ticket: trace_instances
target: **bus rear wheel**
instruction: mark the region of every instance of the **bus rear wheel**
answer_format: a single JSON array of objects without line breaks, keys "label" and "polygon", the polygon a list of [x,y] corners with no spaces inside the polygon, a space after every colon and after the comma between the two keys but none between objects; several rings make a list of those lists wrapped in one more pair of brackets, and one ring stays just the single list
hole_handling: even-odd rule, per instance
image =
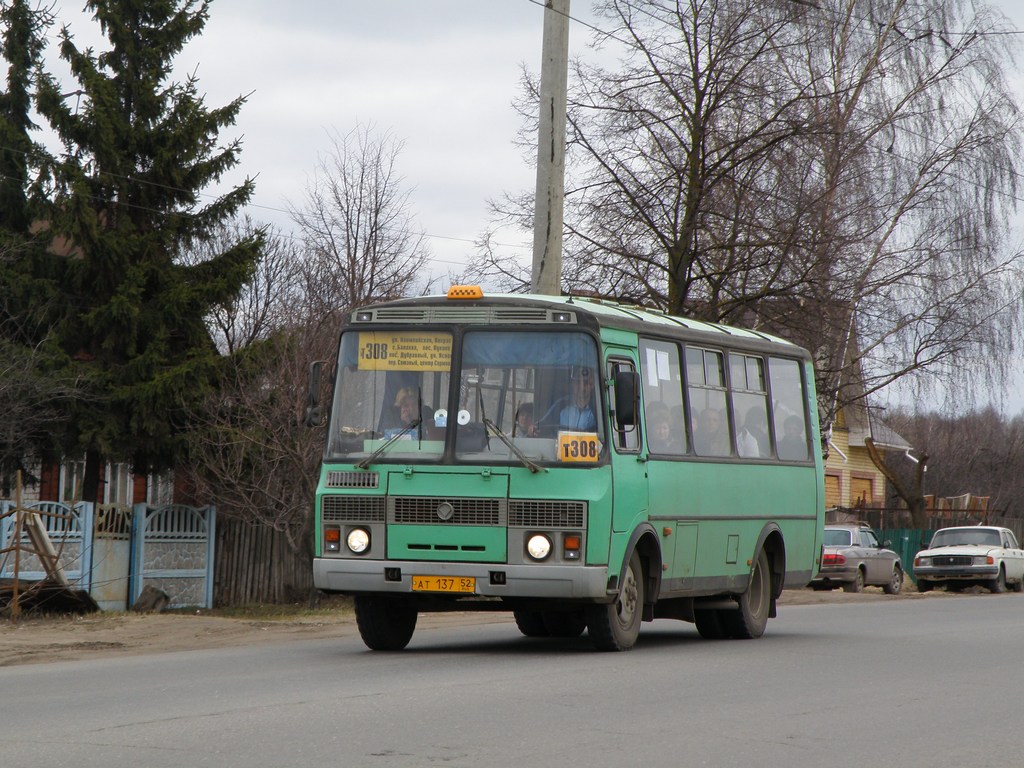
[{"label": "bus rear wheel", "polygon": [[381,596],[355,596],[354,601],[356,621],[360,635],[365,645],[372,650],[393,651],[405,649],[411,639],[416,626],[418,614],[415,606],[411,601],[400,598]]},{"label": "bus rear wheel", "polygon": [[572,638],[579,637],[586,628],[586,613],[580,609],[575,611],[545,611],[542,616],[543,624],[551,638]]},{"label": "bus rear wheel", "polygon": [[771,574],[767,554],[762,549],[755,562],[748,586],[744,593],[737,597],[738,610],[721,610],[720,618],[727,633],[731,638],[750,639],[761,637],[766,628],[771,606]]},{"label": "bus rear wheel", "polygon": [[713,609],[696,609],[694,612],[694,623],[699,634],[703,639],[712,640],[722,639],[728,636],[723,624],[719,610]]},{"label": "bus rear wheel", "polygon": [[513,610],[513,614],[517,627],[524,636],[533,638],[542,637],[549,637],[550,634],[545,624],[544,617],[541,611],[522,609]]},{"label": "bus rear wheel", "polygon": [[603,651],[623,651],[631,649],[637,641],[642,617],[644,601],[644,577],[642,565],[638,553],[634,552],[629,561],[618,594],[613,602],[589,607],[587,613],[587,630],[596,649]]}]

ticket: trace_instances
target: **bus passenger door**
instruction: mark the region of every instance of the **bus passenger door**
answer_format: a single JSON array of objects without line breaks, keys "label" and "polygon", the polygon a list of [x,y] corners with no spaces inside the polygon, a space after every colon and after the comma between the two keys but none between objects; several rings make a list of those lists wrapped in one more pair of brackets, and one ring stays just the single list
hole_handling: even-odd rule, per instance
[{"label": "bus passenger door", "polygon": [[[631,531],[640,520],[646,520],[648,513],[648,483],[641,431],[641,416],[636,364],[633,350],[609,348],[606,353],[606,371],[611,384],[609,392],[610,426],[609,440],[611,444],[610,457],[612,467],[613,499],[612,529],[616,534]],[[626,387],[630,376],[633,380],[635,411],[631,415],[625,405]]]}]

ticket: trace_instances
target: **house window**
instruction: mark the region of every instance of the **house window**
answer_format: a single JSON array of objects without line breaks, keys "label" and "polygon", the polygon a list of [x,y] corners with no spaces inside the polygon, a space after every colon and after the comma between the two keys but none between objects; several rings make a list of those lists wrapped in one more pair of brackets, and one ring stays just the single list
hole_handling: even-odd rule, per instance
[{"label": "house window", "polygon": [[173,472],[168,472],[158,475],[150,475],[148,479],[147,488],[147,503],[152,506],[166,506],[173,503],[173,492],[174,488],[173,479]]},{"label": "house window", "polygon": [[107,481],[104,496],[105,503],[123,505],[130,505],[133,500],[133,479],[128,464],[112,463],[107,465]]},{"label": "house window", "polygon": [[83,496],[83,481],[85,466],[85,461],[66,461],[61,465],[59,486],[59,500],[65,502],[76,502],[81,500]]},{"label": "house window", "polygon": [[851,506],[858,507],[868,506],[874,503],[873,482],[873,478],[861,477],[851,477]]}]

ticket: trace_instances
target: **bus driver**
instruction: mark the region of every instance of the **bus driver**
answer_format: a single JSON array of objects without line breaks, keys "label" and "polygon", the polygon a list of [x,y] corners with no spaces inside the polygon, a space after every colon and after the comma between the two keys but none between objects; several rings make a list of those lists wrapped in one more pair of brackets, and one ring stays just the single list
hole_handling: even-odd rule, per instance
[{"label": "bus driver", "polygon": [[569,402],[559,411],[559,423],[562,428],[577,431],[584,431],[589,432],[596,431],[597,422],[593,406],[594,388],[594,373],[592,369],[585,367],[574,367],[571,372],[570,385],[571,389]]}]

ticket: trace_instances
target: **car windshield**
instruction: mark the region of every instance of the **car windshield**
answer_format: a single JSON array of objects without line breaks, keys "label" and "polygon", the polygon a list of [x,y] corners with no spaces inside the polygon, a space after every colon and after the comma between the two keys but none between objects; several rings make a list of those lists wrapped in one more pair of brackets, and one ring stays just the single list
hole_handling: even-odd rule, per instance
[{"label": "car windshield", "polygon": [[842,546],[850,546],[852,539],[852,534],[850,530],[846,529],[826,529],[824,531],[824,545],[833,547]]},{"label": "car windshield", "polygon": [[961,545],[976,545],[999,546],[1001,541],[999,532],[991,529],[946,529],[937,531],[931,542],[931,548]]}]

